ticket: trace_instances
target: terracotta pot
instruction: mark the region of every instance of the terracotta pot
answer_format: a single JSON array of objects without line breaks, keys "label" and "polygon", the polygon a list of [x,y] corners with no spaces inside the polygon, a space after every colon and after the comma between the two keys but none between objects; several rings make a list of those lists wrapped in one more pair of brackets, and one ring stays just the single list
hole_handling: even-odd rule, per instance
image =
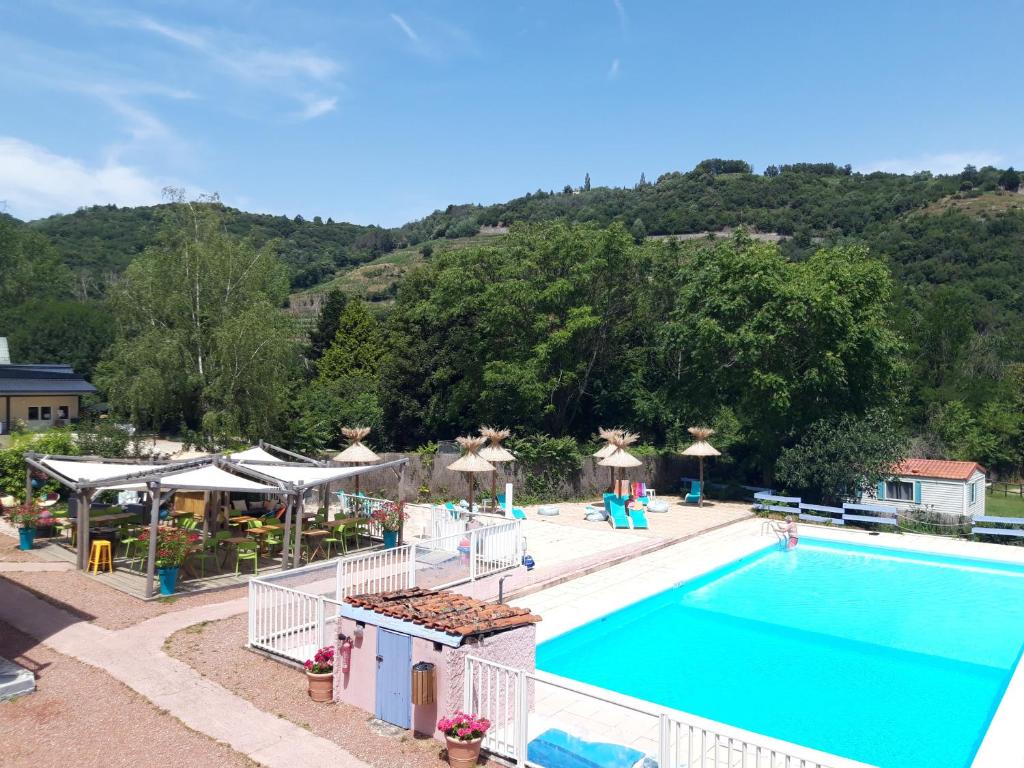
[{"label": "terracotta pot", "polygon": [[481,750],[482,738],[467,741],[459,740],[446,736],[448,761],[451,768],[475,768]]},{"label": "terracotta pot", "polygon": [[334,677],[333,672],[319,674],[306,672],[308,684],[308,693],[311,699],[318,702],[328,702],[333,701]]}]

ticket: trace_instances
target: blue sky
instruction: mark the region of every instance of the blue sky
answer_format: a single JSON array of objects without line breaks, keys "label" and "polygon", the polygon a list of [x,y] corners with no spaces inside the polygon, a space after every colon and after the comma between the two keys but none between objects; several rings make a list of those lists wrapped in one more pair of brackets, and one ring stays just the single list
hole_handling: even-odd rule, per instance
[{"label": "blue sky", "polygon": [[743,158],[760,171],[766,164],[801,161],[849,162],[857,169],[957,171],[966,163],[1024,166],[1024,108],[1018,83],[1024,4],[1015,2],[769,2],[596,0],[519,2],[189,2],[178,0],[146,3],[0,0],[0,199],[14,216],[33,218],[96,203],[139,204],[158,202],[163,185],[185,186],[189,193],[218,192],[225,202],[247,210],[396,226],[451,203],[500,201],[531,191],[580,184],[588,171],[595,185],[632,185],[643,171],[649,180],[668,170],[686,170],[705,157]]}]

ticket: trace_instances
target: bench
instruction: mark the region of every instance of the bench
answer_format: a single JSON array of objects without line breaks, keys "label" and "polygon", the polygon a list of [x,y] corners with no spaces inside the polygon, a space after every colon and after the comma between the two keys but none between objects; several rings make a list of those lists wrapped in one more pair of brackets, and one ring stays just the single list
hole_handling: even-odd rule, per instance
[{"label": "bench", "polygon": [[[1024,537],[1024,529],[1002,528],[982,527],[974,526],[971,530],[972,535],[986,535],[1016,537]],[[981,516],[973,518],[973,522],[978,523],[1012,525],[1024,525],[1024,518],[1001,517],[995,516]]]}]

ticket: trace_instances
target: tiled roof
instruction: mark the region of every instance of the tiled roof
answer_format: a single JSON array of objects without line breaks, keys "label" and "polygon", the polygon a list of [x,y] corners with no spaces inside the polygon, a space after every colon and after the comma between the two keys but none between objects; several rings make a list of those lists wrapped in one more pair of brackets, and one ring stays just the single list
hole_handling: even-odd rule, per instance
[{"label": "tiled roof", "polygon": [[460,594],[444,591],[438,592],[417,588],[385,593],[351,596],[345,599],[348,604],[376,612],[382,615],[410,622],[453,635],[468,636],[506,630],[541,621],[540,617],[523,608],[514,608],[508,605],[483,602]]},{"label": "tiled roof", "polygon": [[62,364],[12,364],[8,365],[0,365],[0,394],[83,394],[97,391],[82,375],[74,372],[70,365]]},{"label": "tiled roof", "polygon": [[967,481],[976,470],[984,472],[984,468],[976,462],[943,460],[936,460],[911,458],[904,461],[895,467],[894,474],[901,476],[916,476],[928,478]]}]

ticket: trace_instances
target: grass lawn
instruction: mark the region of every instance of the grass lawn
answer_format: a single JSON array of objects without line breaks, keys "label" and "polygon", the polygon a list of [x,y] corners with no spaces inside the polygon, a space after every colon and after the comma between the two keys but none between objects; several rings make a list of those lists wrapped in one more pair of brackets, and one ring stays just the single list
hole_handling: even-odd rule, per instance
[{"label": "grass lawn", "polygon": [[985,512],[987,515],[1008,517],[1019,517],[1024,518],[1024,501],[1021,496],[1012,494],[1004,497],[1000,492],[986,495],[986,503]]}]

